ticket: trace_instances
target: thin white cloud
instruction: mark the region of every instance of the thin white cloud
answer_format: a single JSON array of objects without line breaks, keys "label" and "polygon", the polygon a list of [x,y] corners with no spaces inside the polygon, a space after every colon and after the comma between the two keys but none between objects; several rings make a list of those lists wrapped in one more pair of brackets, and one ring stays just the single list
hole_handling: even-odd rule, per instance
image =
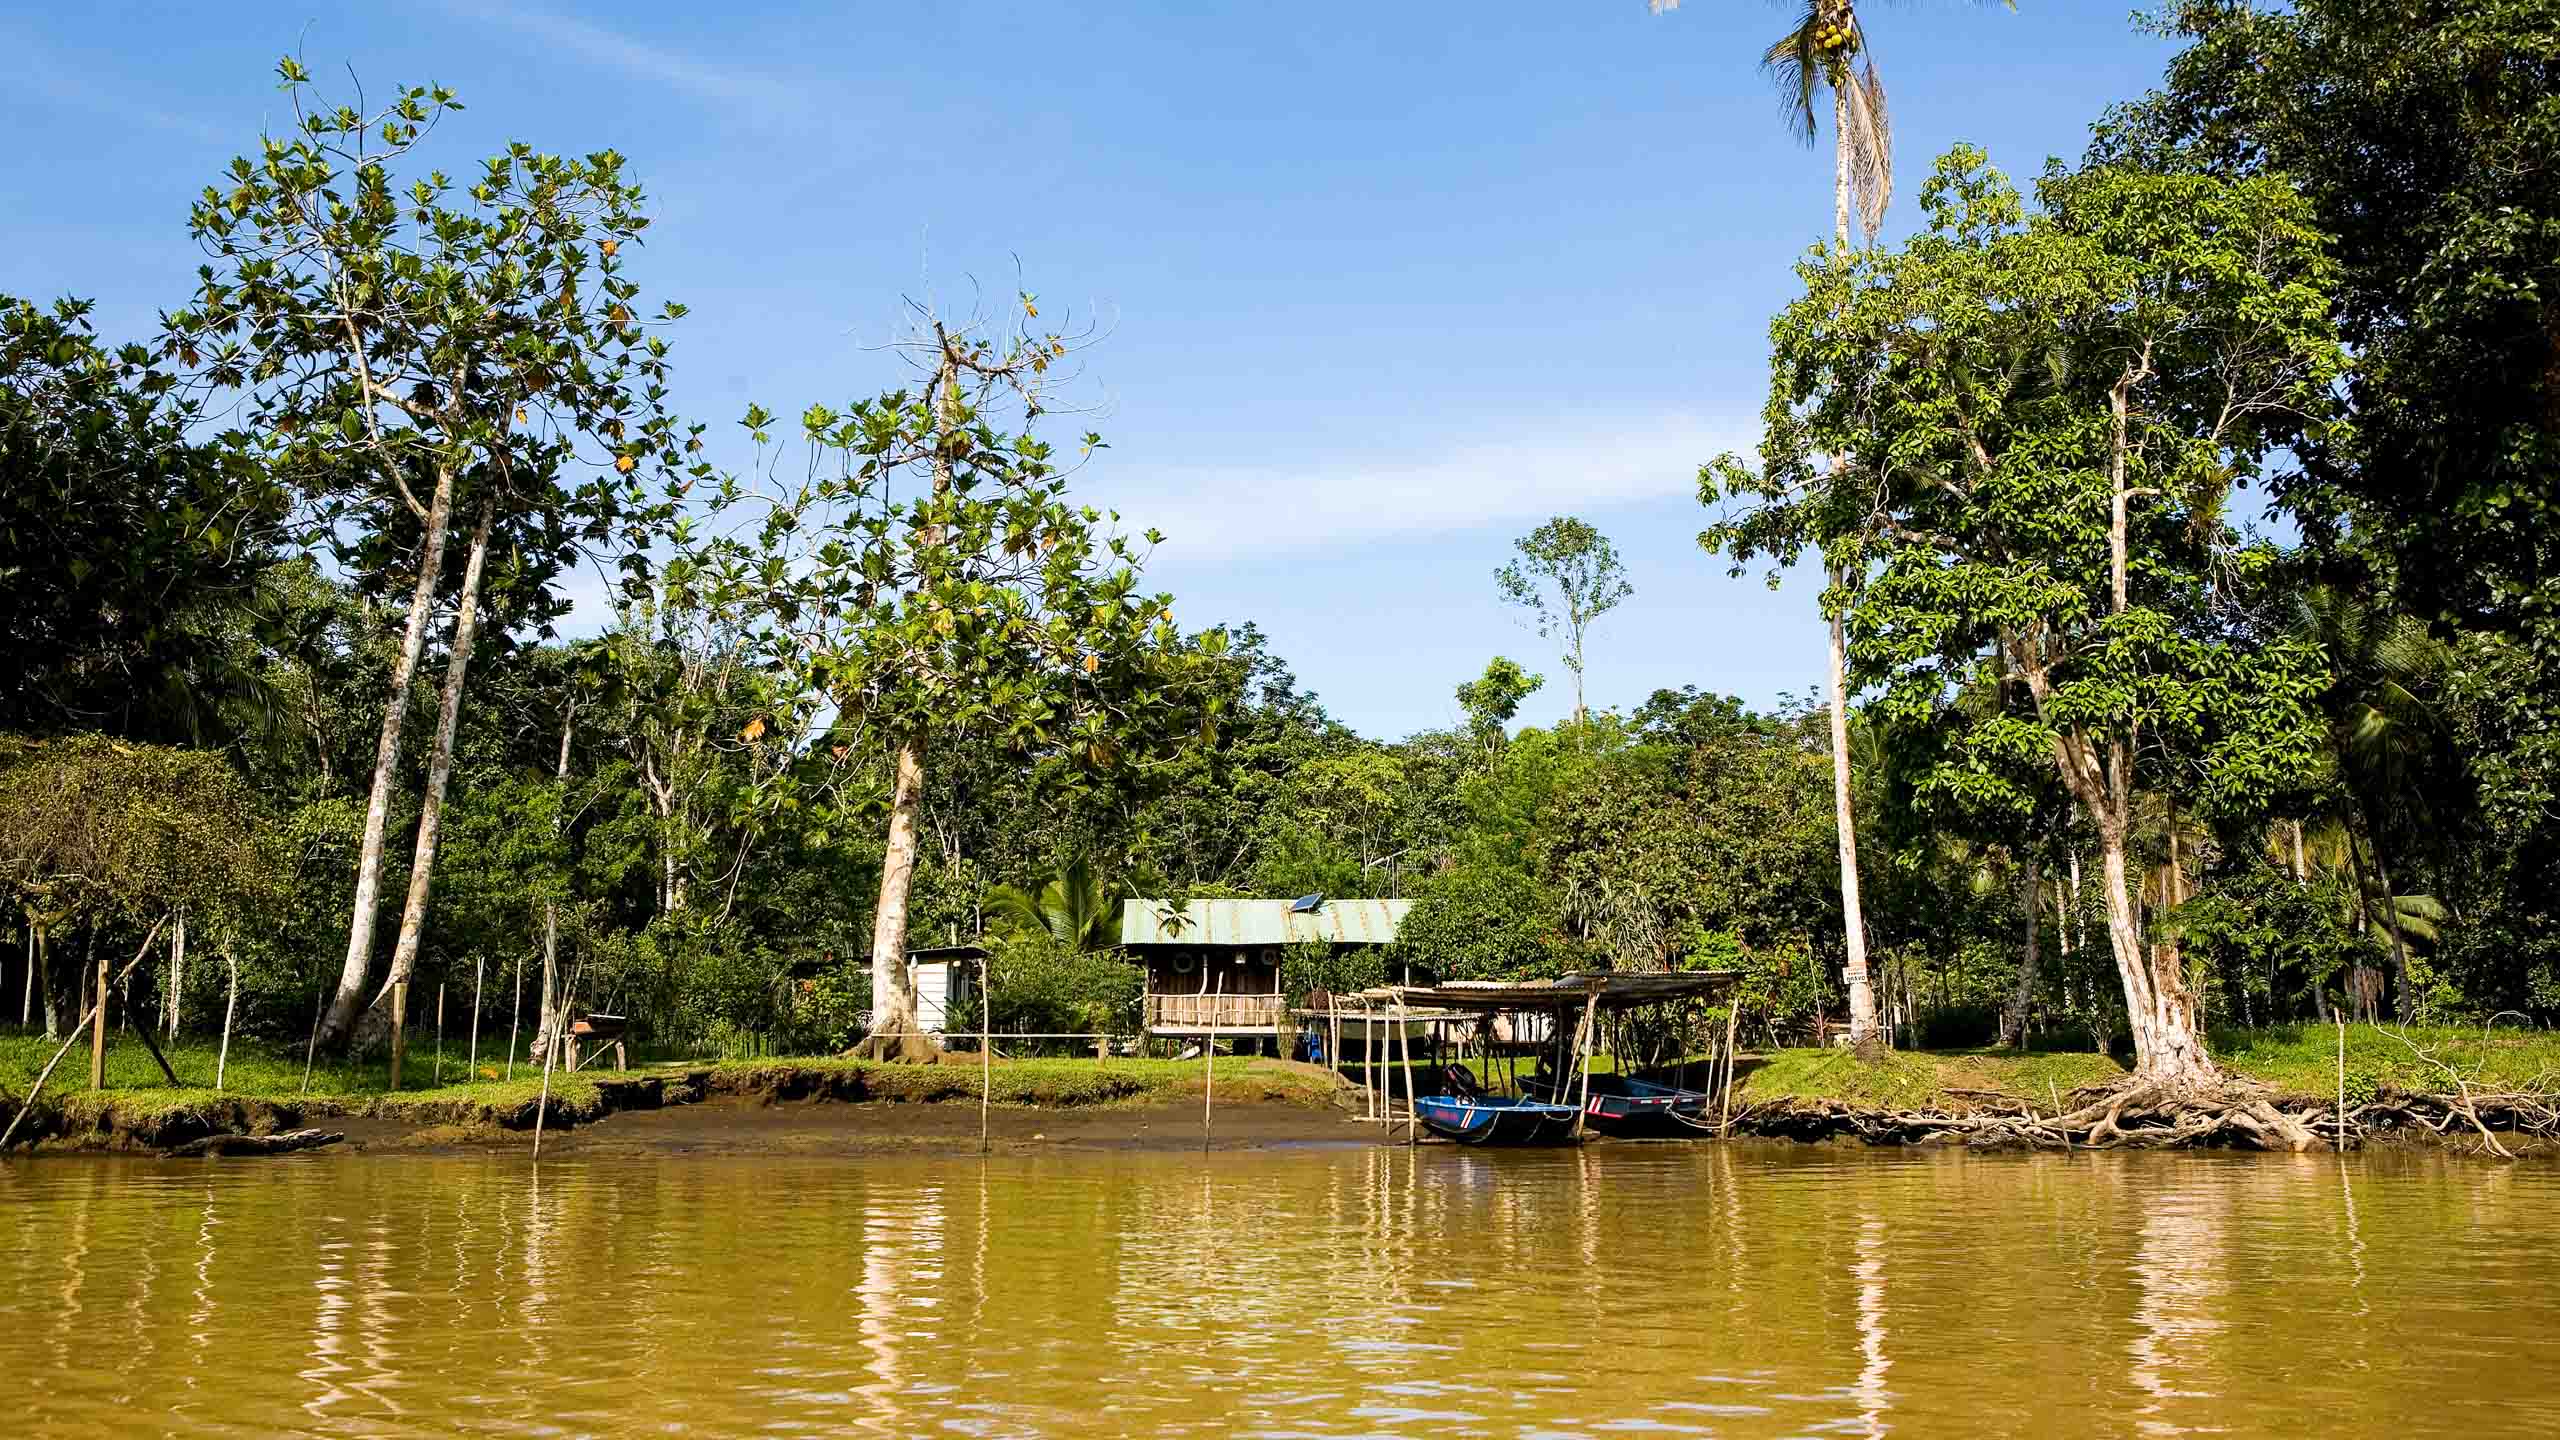
[{"label": "thin white cloud", "polygon": [[516,5],[494,5],[472,0],[444,0],[447,11],[511,29],[596,64],[621,71],[750,115],[797,115],[805,108],[798,88],[781,77],[751,68],[715,64],[653,46],[596,22]]},{"label": "thin white cloud", "polygon": [[19,95],[135,125],[142,125],[200,141],[215,142],[223,138],[221,130],[203,119],[163,109],[151,103],[147,87],[111,78],[101,64],[56,52],[16,29],[0,29],[0,49],[11,55],[10,77]]},{"label": "thin white cloud", "polygon": [[1154,527],[1168,536],[1155,559],[1181,565],[1306,546],[1332,547],[1433,534],[1694,494],[1698,467],[1721,452],[1749,453],[1757,439],[1753,425],[1677,414],[1629,419],[1557,418],[1503,440],[1473,440],[1440,453],[1384,458],[1352,454],[1263,467],[1207,469],[1180,473],[1094,474],[1091,493],[1118,510],[1132,532]]}]

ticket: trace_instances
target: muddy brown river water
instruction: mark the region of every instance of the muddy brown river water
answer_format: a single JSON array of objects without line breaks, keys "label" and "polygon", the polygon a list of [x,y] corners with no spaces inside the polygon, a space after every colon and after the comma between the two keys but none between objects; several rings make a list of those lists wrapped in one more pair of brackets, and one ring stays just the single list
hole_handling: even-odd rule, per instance
[{"label": "muddy brown river water", "polygon": [[1366,1148],[936,1159],[817,1156],[574,1157],[533,1169],[522,1154],[169,1162],[62,1156],[0,1165],[0,1435],[1576,1436],[1983,1435],[2467,1436],[2560,1435],[2560,1170],[2433,1157],[2007,1156],[1699,1144],[1502,1153]]}]

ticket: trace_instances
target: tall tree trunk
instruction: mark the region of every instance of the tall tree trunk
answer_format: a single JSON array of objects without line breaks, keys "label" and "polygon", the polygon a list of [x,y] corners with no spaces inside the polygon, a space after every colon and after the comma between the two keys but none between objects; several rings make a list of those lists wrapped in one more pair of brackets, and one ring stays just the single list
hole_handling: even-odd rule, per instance
[{"label": "tall tree trunk", "polygon": [[2014,1048],[2024,1049],[2027,1043],[2029,1019],[2039,967],[2040,915],[2042,884],[2040,866],[2031,848],[2025,856],[2022,898],[2024,945],[2016,986],[2004,1025],[2004,1041]]},{"label": "tall tree trunk", "polygon": [[173,926],[169,992],[165,1028],[167,1038],[175,1042],[182,1020],[183,977],[187,935],[185,910],[181,908],[176,915]]},{"label": "tall tree trunk", "polygon": [[858,1053],[869,1059],[929,1059],[937,1052],[934,1043],[918,1029],[916,994],[906,962],[908,904],[918,850],[918,818],[924,778],[924,741],[912,734],[901,741],[898,751],[888,835],[875,918],[872,958],[873,985],[871,1029]]},{"label": "tall tree trunk", "polygon": [[[532,1049],[526,1052],[529,1060],[545,1055],[559,1015],[554,1000],[558,988],[558,903],[555,899],[545,901],[544,919],[542,988],[538,1003],[538,1021]],[[573,697],[564,706],[563,722],[554,782],[560,791],[560,803],[565,804],[565,786],[573,733],[575,702]],[[561,816],[555,806],[555,839],[560,830]]]},{"label": "tall tree trunk", "polygon": [[460,594],[412,858],[408,891],[391,966],[380,998],[388,998],[393,988],[406,983],[413,976],[422,941],[440,835],[442,802],[449,783],[460,710],[479,624],[479,598],[494,518],[494,503],[484,501],[471,538]]},{"label": "tall tree trunk", "polygon": [[1869,1051],[1882,1043],[1874,988],[1870,979],[1863,918],[1852,795],[1846,705],[1845,631],[1841,617],[1831,617],[1829,636],[1830,695],[1829,720],[1842,910],[1847,961],[1844,978],[1848,993],[1851,1045]]},{"label": "tall tree trunk", "polygon": [[[2374,919],[2388,939],[2393,962],[2392,988],[2396,991],[2395,1014],[2404,1024],[2414,1017],[2407,953],[2400,929],[2396,894],[2384,853],[2360,798],[2352,795],[2348,798],[2352,825],[2350,836],[2351,849],[2359,839],[2365,852],[2371,856],[2381,895],[2381,904]],[[2369,1022],[2379,1021],[2378,1013],[2366,1016]]]},{"label": "tall tree trunk", "polygon": [[[1882,1036],[1874,988],[1869,973],[1857,861],[1846,707],[1847,688],[1844,617],[1830,616],[1828,644],[1831,747],[1845,950],[1844,984],[1847,988],[1851,1046],[1869,1053],[1881,1047]],[[1853,187],[1849,97],[1844,87],[1834,82],[1835,188],[1835,245],[1841,252],[1848,250]],[[1827,574],[1835,589],[1844,583],[1844,574],[1835,566]]]},{"label": "tall tree trunk", "polygon": [[451,468],[440,464],[421,539],[419,572],[399,654],[392,669],[357,865],[348,948],[339,984],[316,1040],[334,1050],[344,1043],[369,990],[388,818],[412,680],[423,651],[440,576],[446,536],[450,526],[454,476]]}]

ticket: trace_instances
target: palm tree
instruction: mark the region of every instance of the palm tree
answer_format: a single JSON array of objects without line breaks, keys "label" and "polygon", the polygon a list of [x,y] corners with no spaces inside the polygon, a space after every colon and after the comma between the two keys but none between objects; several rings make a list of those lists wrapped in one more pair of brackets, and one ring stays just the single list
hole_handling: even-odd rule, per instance
[{"label": "palm tree", "polygon": [[[1761,61],[1776,85],[1787,130],[1810,148],[1818,133],[1818,102],[1826,91],[1831,98],[1835,165],[1835,254],[1848,251],[1853,209],[1866,242],[1872,245],[1892,193],[1892,143],[1884,89],[1871,59],[1854,0],[1808,0],[1793,27],[1765,50]],[[1872,1050],[1882,1039],[1875,992],[1868,970],[1854,821],[1846,696],[1845,598],[1834,600],[1854,579],[1845,565],[1828,565],[1829,685],[1830,731],[1852,1046]],[[1678,0],[1648,0],[1653,14],[1677,8]]]},{"label": "palm tree", "polygon": [[1044,933],[1070,949],[1080,951],[1106,948],[1118,942],[1120,903],[1085,857],[1077,856],[1065,863],[1035,894],[1013,886],[997,885],[988,889],[985,906],[996,928],[1017,933]]}]

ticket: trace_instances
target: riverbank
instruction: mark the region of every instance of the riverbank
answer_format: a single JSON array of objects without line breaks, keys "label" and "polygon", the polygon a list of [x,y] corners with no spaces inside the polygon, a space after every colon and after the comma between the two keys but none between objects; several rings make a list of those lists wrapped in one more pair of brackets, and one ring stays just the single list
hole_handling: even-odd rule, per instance
[{"label": "riverbank", "polygon": [[[432,1071],[395,1093],[378,1067],[315,1068],[306,1092],[300,1057],[236,1046],[220,1092],[208,1086],[218,1057],[198,1045],[168,1049],[182,1084],[173,1088],[138,1042],[111,1049],[107,1091],[67,1089],[60,1074],[20,1132],[22,1148],[159,1153],[211,1137],[316,1128],[341,1133],[355,1150],[526,1145],[540,1116],[549,1148],[570,1152],[769,1153],[977,1149],[981,1074],[976,1056],[954,1054],[938,1064],[894,1065],[835,1058],[690,1063],[554,1076],[546,1109],[539,1073],[482,1067],[481,1078],[436,1086]],[[2034,1143],[2036,1129],[2122,1086],[2125,1069],[2109,1057],[2077,1052],[1900,1051],[1869,1062],[1841,1050],[1784,1050],[1742,1057],[1729,1115],[1735,1135],[1876,1143]],[[2560,1153],[2560,1037],[2517,1031],[2392,1030],[2354,1025],[2346,1033],[2346,1131],[2350,1144],[2408,1142]],[[1202,1145],[1205,1072],[1197,1060],[1002,1059],[989,1068],[988,1142],[996,1148],[1192,1149]],[[1217,1148],[1368,1141],[1380,1133],[1345,1119],[1357,1096],[1317,1066],[1222,1056],[1205,1138]],[[2228,1070],[2326,1141],[2337,1133],[2339,1071],[2336,1031],[2308,1028],[2218,1035],[2215,1050]],[[0,1036],[0,1126],[7,1123],[50,1047],[26,1036]],[[2180,1143],[2247,1143],[2249,1136],[2198,1132]],[[2119,1143],[2158,1143],[2179,1137],[2156,1132]]]},{"label": "riverbank", "polygon": [[[2446,1142],[2465,1149],[2550,1150],[2560,1135],[2560,1036],[2533,1031],[2349,1025],[2342,1038],[2335,1027],[2288,1027],[2219,1033],[2212,1040],[2213,1054],[2232,1079],[2275,1109],[2300,1118],[2325,1144],[2338,1136],[2341,1110],[2348,1144]],[[2016,1142],[2037,1125],[2079,1112],[2126,1083],[2127,1069],[2111,1057],[2082,1052],[1951,1051],[1897,1052],[1867,1061],[1842,1050],[1797,1049],[1745,1056],[1738,1066],[1731,1121],[1735,1132],[1803,1140],[1849,1138],[1874,1143]],[[2181,1143],[2225,1143],[2235,1137],[2206,1133]]]},{"label": "riverbank", "polygon": [[[528,1144],[539,1117],[546,1147],[592,1148],[590,1129],[608,1117],[653,1117],[632,1141],[676,1150],[977,1147],[982,1082],[989,1093],[988,1137],[997,1144],[1193,1148],[1201,1144],[1201,1105],[1212,1080],[1200,1062],[1119,1058],[998,1060],[982,1075],[976,1056],[954,1055],[935,1065],[895,1065],[836,1058],[691,1063],[553,1075],[546,1104],[539,1072],[390,1091],[378,1069],[315,1070],[306,1092],[298,1060],[234,1048],[222,1090],[182,1082],[210,1078],[218,1059],[192,1046],[167,1048],[182,1085],[171,1087],[143,1047],[129,1042],[111,1051],[107,1089],[94,1092],[55,1084],[38,1100],[17,1137],[19,1149],[161,1153],[204,1138],[317,1128],[344,1134],[351,1149]],[[1342,1123],[1336,1081],[1319,1068],[1265,1059],[1221,1056],[1215,1067],[1216,1108],[1210,1131],[1221,1146],[1356,1139],[1363,1133]],[[0,1037],[0,1123],[10,1122],[43,1057],[22,1037]]]}]

